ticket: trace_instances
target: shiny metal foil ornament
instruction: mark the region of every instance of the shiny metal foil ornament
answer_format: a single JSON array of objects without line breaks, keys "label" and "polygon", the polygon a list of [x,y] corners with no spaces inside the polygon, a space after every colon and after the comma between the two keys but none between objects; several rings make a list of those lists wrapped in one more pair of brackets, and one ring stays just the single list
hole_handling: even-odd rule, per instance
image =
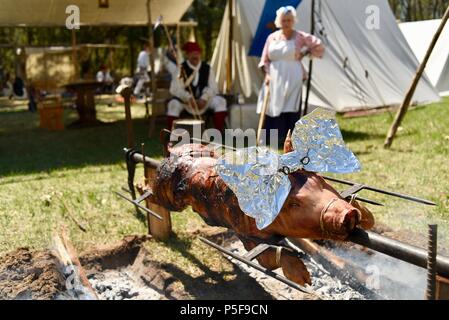
[{"label": "shiny metal foil ornament", "polygon": [[228,152],[218,160],[216,167],[217,172],[224,181],[237,197],[241,210],[249,216],[255,218],[258,230],[264,229],[273,222],[279,213],[291,189],[291,184],[287,174],[300,170],[315,172],[350,173],[360,170],[360,163],[353,153],[346,147],[338,125],[332,112],[324,109],[315,109],[313,112],[299,120],[296,124],[292,134],[292,142],[294,151],[281,155],[265,147],[252,147]]}]

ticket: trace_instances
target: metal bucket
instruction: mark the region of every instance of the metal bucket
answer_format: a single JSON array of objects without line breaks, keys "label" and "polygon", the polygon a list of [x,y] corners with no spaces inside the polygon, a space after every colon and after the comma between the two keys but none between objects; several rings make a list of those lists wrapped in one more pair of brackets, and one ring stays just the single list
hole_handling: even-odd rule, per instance
[{"label": "metal bucket", "polygon": [[173,122],[173,126],[172,130],[176,138],[180,138],[176,141],[180,141],[181,137],[184,139],[189,139],[190,143],[200,143],[197,139],[201,139],[203,133],[205,129],[205,120],[187,119],[178,119]]}]

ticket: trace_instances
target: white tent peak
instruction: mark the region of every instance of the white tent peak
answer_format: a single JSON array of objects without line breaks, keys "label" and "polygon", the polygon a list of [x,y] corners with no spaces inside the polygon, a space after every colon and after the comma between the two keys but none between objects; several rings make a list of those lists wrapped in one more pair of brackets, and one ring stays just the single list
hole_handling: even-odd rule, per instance
[{"label": "white tent peak", "polygon": [[[439,92],[441,96],[449,95],[449,26],[446,26],[439,38],[427,64],[425,71],[430,80]],[[431,20],[428,20],[400,23],[399,26],[415,55],[420,62],[422,62],[433,37],[441,23],[441,19],[435,19]]]}]

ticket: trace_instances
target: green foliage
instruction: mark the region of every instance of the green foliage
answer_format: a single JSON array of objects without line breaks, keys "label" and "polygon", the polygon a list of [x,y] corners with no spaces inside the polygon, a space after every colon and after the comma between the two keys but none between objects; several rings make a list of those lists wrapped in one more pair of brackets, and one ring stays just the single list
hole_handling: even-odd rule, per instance
[{"label": "green foliage", "polygon": [[447,8],[449,4],[449,0],[389,0],[390,5],[394,13],[397,18],[403,21],[412,21],[432,19],[437,19],[442,17]]},{"label": "green foliage", "polygon": [[194,0],[190,9],[186,14],[186,18],[190,18],[198,22],[198,26],[196,30],[198,41],[204,49],[204,55],[206,60],[208,60],[212,57],[213,49],[215,46],[215,41],[218,35],[227,1],[228,0]]}]

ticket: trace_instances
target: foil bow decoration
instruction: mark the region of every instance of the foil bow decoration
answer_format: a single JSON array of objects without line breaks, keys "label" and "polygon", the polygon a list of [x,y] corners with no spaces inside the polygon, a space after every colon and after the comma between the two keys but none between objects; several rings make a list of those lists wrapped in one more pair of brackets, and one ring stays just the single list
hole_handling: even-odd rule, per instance
[{"label": "foil bow decoration", "polygon": [[265,147],[252,147],[238,150],[234,152],[228,152],[218,160],[216,170],[220,176],[237,197],[241,210],[249,216],[255,218],[258,230],[264,229],[273,222],[279,213],[291,189],[291,184],[287,174],[300,170],[315,172],[350,173],[360,170],[360,163],[353,153],[346,147],[339,128],[332,112],[324,109],[315,109],[313,112],[299,120],[296,124],[292,134],[292,142],[294,151],[281,155]]}]

